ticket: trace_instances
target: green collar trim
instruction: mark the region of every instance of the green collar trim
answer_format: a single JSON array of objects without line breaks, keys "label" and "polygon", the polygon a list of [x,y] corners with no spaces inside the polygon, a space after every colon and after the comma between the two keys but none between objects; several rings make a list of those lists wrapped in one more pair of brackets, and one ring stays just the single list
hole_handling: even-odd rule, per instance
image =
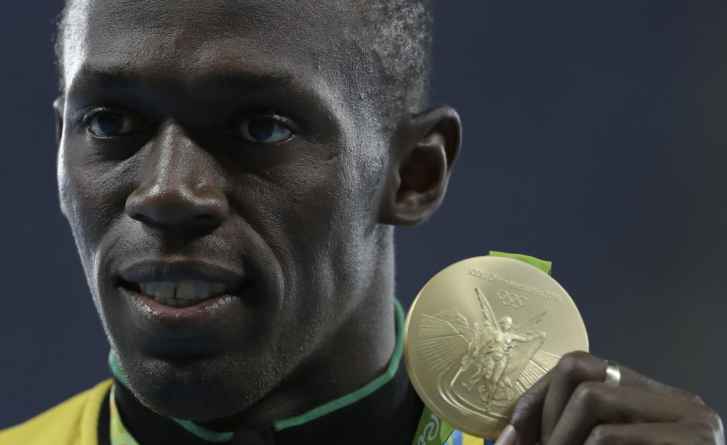
[{"label": "green collar trim", "polygon": [[280,431],[290,427],[299,426],[357,402],[376,391],[393,379],[399,368],[403,351],[404,341],[403,329],[404,327],[404,311],[398,300],[394,298],[395,311],[396,317],[396,341],[395,348],[386,371],[364,386],[352,392],[312,409],[301,415],[280,420],[274,422],[274,430]]},{"label": "green collar trim", "polygon": [[[300,415],[280,420],[274,422],[273,427],[277,431],[304,424],[355,403],[376,391],[393,379],[399,368],[403,352],[404,340],[404,310],[399,301],[394,297],[396,329],[396,342],[394,351],[385,372],[364,386],[348,394],[323,404]],[[189,420],[172,418],[176,423],[189,432],[200,438],[209,442],[226,442],[232,440],[234,432],[219,432],[207,429]],[[121,367],[118,358],[112,348],[109,354],[108,363],[114,377],[124,385],[128,387],[128,380],[125,373]]]},{"label": "green collar trim", "polygon": [[[209,442],[218,443],[228,442],[234,438],[234,432],[220,432],[209,429],[195,423],[193,421],[171,417],[179,426],[199,438]],[[113,349],[109,352],[108,363],[114,377],[121,383],[128,388],[129,384],[126,374],[121,367],[117,356]],[[127,437],[131,437],[121,422],[119,418],[114,417],[112,412],[112,445],[117,445],[118,440],[113,439],[116,437],[126,438],[129,443],[133,445],[139,445],[135,442],[129,441]],[[112,387],[111,400],[112,410],[115,410],[114,393],[115,388]]]}]

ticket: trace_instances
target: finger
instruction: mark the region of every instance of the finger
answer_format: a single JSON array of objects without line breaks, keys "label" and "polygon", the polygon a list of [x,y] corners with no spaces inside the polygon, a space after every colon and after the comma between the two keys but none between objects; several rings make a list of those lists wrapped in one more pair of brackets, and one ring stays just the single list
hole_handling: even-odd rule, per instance
[{"label": "finger", "polygon": [[564,355],[556,366],[552,369],[520,397],[511,417],[511,424],[515,427],[520,445],[534,444],[543,438],[543,442],[549,437],[562,411],[576,386],[585,380],[604,380],[606,362],[582,351],[577,351]]},{"label": "finger", "polygon": [[689,402],[705,406],[704,402],[699,397],[677,388],[658,382],[635,371],[625,366],[619,365],[612,361],[607,361],[583,351],[577,351],[564,355],[554,369],[543,406],[541,437],[545,443],[550,436],[573,392],[578,385],[586,381],[604,382],[606,375],[606,369],[609,364],[618,366],[621,373],[621,379],[619,385],[625,387],[637,387],[644,388],[656,393],[678,397]]},{"label": "finger", "polygon": [[720,439],[707,427],[699,425],[672,423],[643,423],[641,424],[616,424],[596,426],[590,433],[584,445],[605,445],[609,444],[632,445],[646,445],[650,444],[669,445],[676,445],[691,444],[695,445],[720,444]]},{"label": "finger", "polygon": [[551,381],[543,405],[541,432],[542,443],[547,443],[557,423],[576,388],[584,381],[604,381],[606,373],[606,361],[598,358],[586,352],[576,351],[564,355],[553,370]]},{"label": "finger", "polygon": [[622,377],[620,384],[622,386],[638,386],[647,388],[655,392],[671,395],[683,398],[691,402],[704,406],[706,405],[702,398],[685,390],[662,383],[652,379],[634,370],[620,364],[610,359],[607,364],[618,366],[621,371]]},{"label": "finger", "polygon": [[[521,444],[536,443],[541,437],[544,444],[550,435],[573,392],[578,385],[585,381],[604,382],[608,362],[586,352],[576,351],[563,356],[556,367],[552,369],[540,380],[520,397],[511,417],[511,424],[514,426]],[[699,397],[687,392],[653,380],[627,367],[618,365],[621,372],[620,385],[642,387],[658,393],[677,396],[687,401],[704,406],[704,402]]]},{"label": "finger", "polygon": [[542,408],[553,371],[552,370],[546,374],[534,385],[521,395],[514,409],[509,423],[514,427],[518,445],[527,445],[534,444],[539,441],[540,436]]},{"label": "finger", "polygon": [[677,422],[686,418],[689,408],[695,408],[695,405],[681,398],[657,393],[641,387],[620,387],[598,382],[584,382],[577,387],[548,439],[543,443],[563,445],[580,445],[584,443],[593,429],[599,424],[652,422],[661,423]]}]

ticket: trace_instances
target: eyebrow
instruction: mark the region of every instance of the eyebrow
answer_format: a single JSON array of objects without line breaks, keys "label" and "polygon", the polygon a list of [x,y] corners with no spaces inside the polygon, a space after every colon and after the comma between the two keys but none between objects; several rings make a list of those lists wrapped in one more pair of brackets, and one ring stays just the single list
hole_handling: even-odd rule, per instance
[{"label": "eyebrow", "polygon": [[[290,72],[278,70],[242,70],[238,68],[207,72],[199,76],[191,78],[187,84],[196,87],[212,90],[231,90],[269,88],[290,88],[303,89]],[[69,87],[69,93],[77,88],[82,90],[87,86],[105,89],[132,89],[150,84],[167,85],[179,84],[179,80],[167,75],[155,73],[141,73],[122,66],[111,66],[84,64],[79,70]]]},{"label": "eyebrow", "polygon": [[152,73],[152,74],[131,70],[122,65],[103,65],[86,62],[78,69],[66,91],[66,97],[72,108],[82,106],[87,99],[100,95],[115,101],[121,95],[124,101],[130,101],[145,106],[148,94],[160,94],[158,89],[174,92],[174,88],[191,88],[198,91],[202,90],[204,95],[215,101],[223,101],[236,102],[240,92],[250,92],[252,97],[270,94],[285,98],[287,103],[310,116],[316,115],[320,117],[322,127],[335,127],[337,121],[336,116],[340,113],[339,100],[332,100],[330,94],[333,89],[329,83],[307,78],[304,70],[293,72],[286,70],[264,69],[243,69],[239,67],[223,70],[214,70],[180,81],[172,75]]}]

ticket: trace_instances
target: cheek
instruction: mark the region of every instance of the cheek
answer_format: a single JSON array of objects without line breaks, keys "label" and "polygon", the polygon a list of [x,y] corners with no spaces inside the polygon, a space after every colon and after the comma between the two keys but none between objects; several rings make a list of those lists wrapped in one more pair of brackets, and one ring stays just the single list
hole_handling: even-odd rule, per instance
[{"label": "cheek", "polygon": [[323,295],[334,295],[337,289],[348,287],[357,267],[368,253],[365,244],[369,243],[370,225],[374,221],[370,185],[364,183],[363,173],[352,160],[341,155],[330,160],[298,165],[288,165],[272,172],[270,194],[259,201],[269,207],[271,224],[260,230],[272,230],[273,243],[285,262],[283,269],[291,281],[307,291],[314,291]]},{"label": "cheek", "polygon": [[324,163],[302,162],[291,163],[271,169],[262,174],[249,175],[236,181],[237,191],[236,195],[241,208],[240,213],[267,241],[280,257],[291,263],[310,261],[311,256],[324,249],[328,239],[335,230],[336,221],[345,210],[341,208],[342,200],[342,178],[334,162]]},{"label": "cheek", "polygon": [[104,234],[123,209],[124,200],[119,193],[113,191],[123,189],[123,178],[127,176],[122,165],[114,167],[101,163],[95,163],[83,158],[72,148],[65,147],[59,150],[57,173],[59,196],[61,207],[70,225],[76,242],[84,261],[88,260],[94,253]]}]

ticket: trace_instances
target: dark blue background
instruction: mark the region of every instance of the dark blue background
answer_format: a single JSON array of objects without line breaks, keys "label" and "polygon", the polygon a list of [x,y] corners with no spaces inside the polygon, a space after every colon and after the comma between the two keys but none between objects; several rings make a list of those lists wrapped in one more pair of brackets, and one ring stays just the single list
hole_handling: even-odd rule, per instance
[{"label": "dark blue background", "polygon": [[[554,260],[554,275],[575,298],[589,329],[592,352],[633,367],[660,380],[696,392],[722,413],[727,409],[724,348],[727,277],[724,268],[726,213],[724,170],[727,159],[727,2],[714,0],[696,2],[626,0],[612,2],[567,2],[515,1],[439,2],[436,32],[434,102],[455,105],[464,120],[464,147],[444,205],[432,220],[418,228],[398,230],[398,296],[408,303],[427,279],[449,263],[494,249],[527,253]],[[106,366],[107,344],[86,286],[70,232],[58,209],[51,104],[56,88],[50,40],[60,1],[4,2],[0,29],[2,150],[0,156],[0,270],[3,278],[0,311],[0,427],[19,422],[109,376]]]}]

